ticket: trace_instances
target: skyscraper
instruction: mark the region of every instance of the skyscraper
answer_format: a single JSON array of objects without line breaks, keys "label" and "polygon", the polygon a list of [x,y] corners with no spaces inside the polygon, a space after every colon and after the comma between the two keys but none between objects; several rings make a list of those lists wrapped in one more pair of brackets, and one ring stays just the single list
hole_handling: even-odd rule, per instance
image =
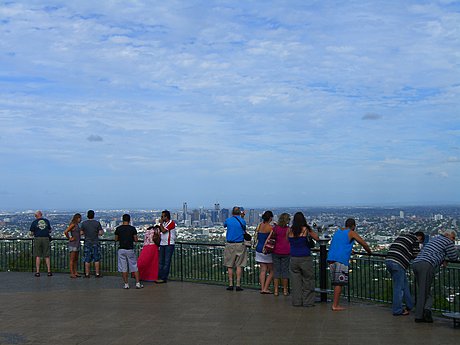
[{"label": "skyscraper", "polygon": [[183,205],[183,220],[186,221],[187,219],[187,202],[184,202]]},{"label": "skyscraper", "polygon": [[229,209],[225,209],[225,208],[221,210],[221,222],[223,223],[229,216],[229,211],[230,213]]}]

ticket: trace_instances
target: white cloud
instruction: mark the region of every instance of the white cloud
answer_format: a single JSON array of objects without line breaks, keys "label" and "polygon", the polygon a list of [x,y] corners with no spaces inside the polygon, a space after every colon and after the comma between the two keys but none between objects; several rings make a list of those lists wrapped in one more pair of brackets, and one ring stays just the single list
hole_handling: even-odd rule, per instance
[{"label": "white cloud", "polygon": [[[158,3],[139,1],[122,4],[115,2],[86,2],[33,1],[25,3],[7,2],[0,9],[0,15],[5,19],[1,26],[0,57],[0,117],[2,124],[2,144],[0,154],[10,157],[13,167],[12,151],[25,162],[38,152],[66,168],[70,162],[66,157],[87,164],[86,149],[99,148],[92,153],[101,165],[122,170],[118,157],[125,157],[123,164],[152,171],[157,167],[150,162],[166,157],[171,165],[196,178],[206,170],[228,179],[227,173],[257,174],[257,167],[268,161],[284,162],[286,169],[280,176],[299,176],[310,165],[313,170],[327,167],[334,171],[351,162],[357,165],[356,180],[365,179],[364,171],[383,171],[396,180],[398,168],[416,176],[435,161],[441,164],[456,163],[458,154],[452,147],[460,147],[458,111],[460,89],[458,85],[459,15],[441,2],[422,5],[416,3],[351,1],[340,4],[302,2],[261,4],[224,4],[220,2]],[[451,180],[456,174],[444,167]],[[184,172],[180,180],[192,181]]]}]

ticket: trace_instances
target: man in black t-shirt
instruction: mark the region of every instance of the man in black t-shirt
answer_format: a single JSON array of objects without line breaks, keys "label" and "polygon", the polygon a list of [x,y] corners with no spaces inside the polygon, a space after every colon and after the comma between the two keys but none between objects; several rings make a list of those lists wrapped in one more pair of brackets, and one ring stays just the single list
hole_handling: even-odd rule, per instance
[{"label": "man in black t-shirt", "polygon": [[122,273],[122,277],[124,282],[124,289],[129,289],[128,278],[128,270],[133,273],[134,273],[136,281],[136,289],[140,289],[144,287],[140,282],[136,256],[134,252],[134,242],[138,241],[136,228],[130,225],[130,215],[125,213],[122,217],[123,225],[118,226],[115,231],[115,241],[119,241],[118,258],[118,271]]}]

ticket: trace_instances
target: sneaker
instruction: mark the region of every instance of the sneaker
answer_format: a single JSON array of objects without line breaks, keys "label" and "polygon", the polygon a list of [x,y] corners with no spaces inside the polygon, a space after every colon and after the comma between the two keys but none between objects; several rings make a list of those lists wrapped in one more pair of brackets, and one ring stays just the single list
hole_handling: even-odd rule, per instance
[{"label": "sneaker", "polygon": [[124,285],[124,289],[129,289],[130,288],[128,283],[125,283]]},{"label": "sneaker", "polygon": [[231,291],[235,290],[234,289],[234,287],[232,286],[228,286],[226,289],[226,290]]},{"label": "sneaker", "polygon": [[243,291],[244,289],[239,286],[236,286],[236,291]]},{"label": "sneaker", "polygon": [[136,284],[136,289],[142,289],[144,286],[139,282],[137,283]]},{"label": "sneaker", "polygon": [[155,281],[155,283],[160,284],[166,283],[166,281],[161,279],[159,279]]}]

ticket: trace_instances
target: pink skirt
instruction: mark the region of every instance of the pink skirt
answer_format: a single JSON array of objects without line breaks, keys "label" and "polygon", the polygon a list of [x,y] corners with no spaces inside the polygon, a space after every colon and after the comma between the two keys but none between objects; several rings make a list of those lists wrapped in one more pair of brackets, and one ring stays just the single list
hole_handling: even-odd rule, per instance
[{"label": "pink skirt", "polygon": [[159,247],[153,244],[151,245],[147,245],[143,247],[140,253],[137,264],[139,272],[140,280],[145,281],[154,281],[158,279],[159,263]]}]

